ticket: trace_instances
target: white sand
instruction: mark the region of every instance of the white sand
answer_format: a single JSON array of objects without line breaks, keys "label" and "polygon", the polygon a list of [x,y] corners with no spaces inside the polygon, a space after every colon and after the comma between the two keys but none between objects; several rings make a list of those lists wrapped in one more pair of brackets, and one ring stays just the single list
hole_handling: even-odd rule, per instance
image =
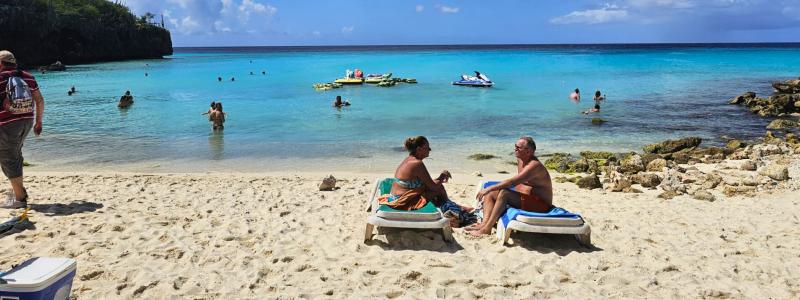
[{"label": "white sand", "polygon": [[[787,187],[750,198],[717,196],[717,202],[698,201],[684,195],[671,200],[657,199],[658,190],[646,190],[642,195],[580,190],[572,183],[555,184],[555,204],[582,214],[592,226],[594,249],[581,248],[571,236],[517,233],[511,246],[501,247],[493,237],[474,239],[457,228],[453,245],[442,241],[440,231],[384,230],[371,242],[363,244],[366,200],[377,175],[336,173],[341,189],[330,192],[316,191],[323,174],[168,174],[62,173],[28,172],[26,180],[31,196],[35,228],[0,238],[0,268],[5,269],[32,256],[68,256],[78,260],[78,272],[73,287],[73,296],[84,299],[137,298],[237,299],[306,298],[358,299],[363,298],[461,299],[484,298],[718,298],[795,299],[800,297],[800,196],[795,178]],[[478,177],[455,173],[456,180],[447,186],[451,195],[460,203],[471,204]],[[503,178],[509,175],[488,174],[483,178]],[[790,176],[800,178],[795,166]]]}]

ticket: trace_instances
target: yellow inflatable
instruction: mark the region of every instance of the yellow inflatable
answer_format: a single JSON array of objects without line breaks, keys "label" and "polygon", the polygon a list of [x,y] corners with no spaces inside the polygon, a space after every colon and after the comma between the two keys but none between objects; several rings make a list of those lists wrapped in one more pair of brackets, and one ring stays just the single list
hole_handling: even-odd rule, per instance
[{"label": "yellow inflatable", "polygon": [[362,78],[342,78],[335,80],[335,83],[344,84],[362,84],[364,83],[364,79]]}]

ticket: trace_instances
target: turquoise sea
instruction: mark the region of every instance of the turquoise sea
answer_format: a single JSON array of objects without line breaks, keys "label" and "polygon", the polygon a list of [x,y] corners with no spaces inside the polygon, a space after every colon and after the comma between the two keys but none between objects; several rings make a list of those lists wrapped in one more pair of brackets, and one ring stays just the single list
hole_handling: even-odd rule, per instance
[{"label": "turquoise sea", "polygon": [[[748,139],[763,136],[768,121],[751,114],[743,108],[726,104],[728,99],[750,89],[765,97],[771,92],[770,81],[800,77],[800,44],[770,44],[762,45],[574,45],[552,46],[405,46],[213,48],[176,48],[174,55],[158,60],[141,60],[70,66],[67,72],[36,73],[46,102],[44,135],[29,138],[24,149],[25,158],[37,168],[77,170],[108,169],[164,171],[260,171],[348,169],[358,171],[391,171],[403,156],[401,145],[407,136],[428,135],[433,149],[431,160],[455,170],[473,171],[476,163],[465,162],[467,155],[480,152],[503,156],[495,165],[509,159],[516,137],[525,134],[535,137],[540,153],[592,150],[635,151],[650,142],[692,135],[703,136],[705,144],[721,144],[723,136]],[[342,78],[346,69],[359,68],[368,73],[392,72],[397,77],[416,78],[419,83],[383,88],[365,84],[326,91],[314,91],[312,84]],[[228,117],[223,133],[213,133],[206,117],[201,115],[212,100],[222,101]],[[493,88],[471,88],[450,85],[462,74],[471,74],[477,69],[497,83]],[[590,97],[597,88],[608,96],[601,112],[587,116],[580,113],[594,104]],[[127,89],[135,96],[135,104],[127,110],[117,109],[116,102]],[[341,95],[353,105],[340,110],[330,107],[335,95]],[[567,97],[576,86],[582,90],[582,101],[574,104]],[[601,126],[590,124],[594,116],[609,121]],[[69,97],[66,92],[73,84],[79,92]]]}]

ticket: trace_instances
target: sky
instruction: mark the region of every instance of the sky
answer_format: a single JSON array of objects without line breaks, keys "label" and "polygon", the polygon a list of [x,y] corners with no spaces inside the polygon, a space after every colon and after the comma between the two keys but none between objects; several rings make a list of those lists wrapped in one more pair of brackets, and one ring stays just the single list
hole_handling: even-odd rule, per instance
[{"label": "sky", "polygon": [[628,0],[606,1],[582,0],[434,0],[338,0],[334,1],[306,0],[119,0],[139,16],[149,11],[157,15],[156,22],[163,16],[166,27],[171,31],[174,46],[288,46],[311,45],[431,45],[454,44],[581,44],[604,43],[716,43],[739,42],[800,42],[800,0]]}]

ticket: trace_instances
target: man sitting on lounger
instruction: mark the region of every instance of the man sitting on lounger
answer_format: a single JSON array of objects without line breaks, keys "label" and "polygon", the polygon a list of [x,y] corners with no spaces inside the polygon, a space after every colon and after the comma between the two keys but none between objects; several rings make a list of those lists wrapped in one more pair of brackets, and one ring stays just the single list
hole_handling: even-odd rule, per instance
[{"label": "man sitting on lounger", "polygon": [[[486,188],[478,192],[477,199],[483,200],[484,218],[482,222],[467,228],[474,235],[490,234],[497,221],[506,210],[506,204],[526,211],[539,212],[548,212],[552,207],[552,183],[548,171],[535,155],[536,146],[533,138],[524,135],[516,143],[514,152],[517,159],[518,174],[495,185]],[[508,190],[509,187],[514,187],[514,191]]]}]

